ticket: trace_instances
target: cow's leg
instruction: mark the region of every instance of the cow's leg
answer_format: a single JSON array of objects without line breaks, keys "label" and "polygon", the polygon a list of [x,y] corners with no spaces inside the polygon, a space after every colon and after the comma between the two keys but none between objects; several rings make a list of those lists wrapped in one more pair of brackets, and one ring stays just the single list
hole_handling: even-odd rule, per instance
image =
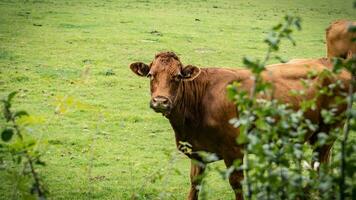
[{"label": "cow's leg", "polygon": [[[243,180],[243,171],[241,170],[235,170],[230,174],[229,178],[229,182],[231,186],[235,193],[235,196],[236,200],[243,200],[243,194],[241,181]],[[227,168],[228,168],[232,166],[235,159],[224,159]],[[241,158],[236,158],[239,159],[242,161],[244,160]],[[242,162],[241,163],[242,165]]]},{"label": "cow's leg", "polygon": [[191,186],[188,198],[186,199],[191,200],[198,200],[199,190],[199,186],[201,182],[203,177],[202,176],[204,172],[205,168],[205,166],[201,163],[197,163],[197,161],[191,160],[191,170],[190,172]]},{"label": "cow's leg", "polygon": [[230,184],[233,189],[235,193],[235,196],[236,200],[243,200],[243,194],[241,182],[243,179],[243,171],[236,171],[232,172],[229,178],[229,180]]},{"label": "cow's leg", "polygon": [[[327,164],[329,161],[331,149],[333,145],[334,141],[330,141],[330,142],[325,144],[321,146],[316,147],[313,151],[313,152],[317,152],[318,156],[317,155],[317,160],[312,159],[312,168],[318,171],[320,164]],[[338,128],[339,125],[328,125],[322,124],[320,125],[319,126],[319,131],[317,132],[323,132],[327,134],[330,134],[331,130]],[[310,140],[310,143],[313,145],[317,142],[318,138],[318,133],[314,134]]]},{"label": "cow's leg", "polygon": [[[318,147],[313,151],[318,152],[318,162],[323,163],[328,163],[329,161],[331,148],[333,144],[332,143],[330,144],[326,144],[322,146]],[[314,165],[311,167],[315,167]]]}]

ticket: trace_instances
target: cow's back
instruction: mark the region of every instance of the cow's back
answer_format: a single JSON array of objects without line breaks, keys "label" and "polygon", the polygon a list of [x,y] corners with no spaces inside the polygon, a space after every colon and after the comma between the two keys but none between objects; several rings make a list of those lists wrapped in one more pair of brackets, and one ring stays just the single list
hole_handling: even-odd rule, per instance
[{"label": "cow's back", "polygon": [[[325,70],[330,71],[333,65],[326,59],[321,59],[307,59],[296,62],[278,64],[266,66],[266,70],[262,73],[262,78],[266,81],[272,83],[273,87],[273,95],[263,95],[260,97],[268,100],[272,97],[283,103],[286,103],[296,110],[300,108],[302,102],[314,98],[322,87],[326,87],[331,83],[335,83],[338,79],[344,86],[336,89],[335,95],[340,95],[348,91],[348,85],[351,78],[350,74],[344,70],[340,74],[324,77],[319,76]],[[233,103],[227,99],[226,90],[226,86],[234,81],[241,82],[241,89],[249,92],[253,85],[252,74],[249,70],[243,69],[206,69],[208,73],[210,83],[205,96],[202,100],[202,104],[205,110],[204,121],[205,125],[213,125],[217,126],[224,121],[227,121],[236,115],[235,107]],[[317,97],[317,110],[307,112],[307,117],[316,122],[320,120],[320,110],[329,106],[328,104],[332,104],[331,98],[322,95]],[[304,91],[304,95],[293,95],[293,91]],[[302,80],[307,80],[308,85],[303,84]]]},{"label": "cow's back", "polygon": [[[340,80],[346,88],[351,78],[351,76],[347,71],[343,70],[338,74],[336,74],[331,76],[323,77],[319,75],[324,71],[330,71],[332,68],[332,63],[326,59],[322,58],[320,59],[308,59],[302,60],[298,62],[285,63],[266,66],[266,70],[263,74],[264,79],[274,84],[276,91],[275,93],[282,93],[283,95],[290,96],[290,92],[286,91],[281,91],[284,86],[290,90],[316,90],[321,89],[316,86],[326,86],[330,83]],[[303,80],[308,80],[311,85],[304,86],[302,83]],[[347,90],[344,88],[338,88],[341,90]]]}]

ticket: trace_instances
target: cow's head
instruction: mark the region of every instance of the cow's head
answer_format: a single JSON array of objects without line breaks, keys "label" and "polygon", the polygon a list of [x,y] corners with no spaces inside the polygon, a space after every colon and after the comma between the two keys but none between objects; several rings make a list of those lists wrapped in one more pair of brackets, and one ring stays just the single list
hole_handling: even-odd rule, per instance
[{"label": "cow's head", "polygon": [[184,67],[175,53],[171,52],[164,52],[156,55],[153,61],[148,65],[144,63],[140,62],[132,63],[129,68],[136,74],[143,77],[148,77],[150,80],[151,96],[150,107],[157,112],[159,112],[165,115],[168,115],[174,106],[176,100],[178,88],[182,81],[191,81],[197,77],[200,73],[200,69],[197,67],[189,65]]}]

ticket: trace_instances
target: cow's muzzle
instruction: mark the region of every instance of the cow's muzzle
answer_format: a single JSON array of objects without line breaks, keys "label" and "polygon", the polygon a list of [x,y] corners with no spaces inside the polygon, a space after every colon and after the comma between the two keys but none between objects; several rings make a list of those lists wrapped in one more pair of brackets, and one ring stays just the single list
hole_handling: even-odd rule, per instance
[{"label": "cow's muzzle", "polygon": [[160,96],[158,96],[151,99],[150,106],[155,112],[159,112],[160,113],[165,114],[169,113],[171,108],[171,104],[170,100],[166,97]]}]

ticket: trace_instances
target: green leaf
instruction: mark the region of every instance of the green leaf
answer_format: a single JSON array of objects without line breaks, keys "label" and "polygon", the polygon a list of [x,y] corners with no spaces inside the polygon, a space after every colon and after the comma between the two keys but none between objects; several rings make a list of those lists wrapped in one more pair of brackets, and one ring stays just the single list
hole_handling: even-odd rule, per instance
[{"label": "green leaf", "polygon": [[352,33],[356,32],[356,26],[354,25],[350,25],[348,28],[348,32],[354,32]]},{"label": "green leaf", "polygon": [[10,110],[11,104],[9,102],[5,101],[4,102],[4,106],[3,113],[6,120],[8,122],[12,119],[12,115]]},{"label": "green leaf", "polygon": [[271,46],[274,50],[278,50],[278,45],[280,41],[279,38],[273,35],[268,35],[265,40],[265,42]]},{"label": "green leaf", "polygon": [[10,103],[11,103],[11,102],[14,97],[18,92],[16,91],[12,92],[8,95],[8,97],[7,101]]},{"label": "green leaf", "polygon": [[14,118],[19,117],[26,116],[30,115],[25,111],[19,111],[14,114]]},{"label": "green leaf", "polygon": [[7,128],[3,130],[1,136],[2,140],[6,142],[10,141],[13,135],[14,134],[13,129]]},{"label": "green leaf", "polygon": [[278,24],[275,26],[273,28],[274,31],[277,31],[281,29],[282,25],[280,22],[279,24]]},{"label": "green leaf", "polygon": [[293,46],[296,46],[296,43],[294,39],[289,35],[287,35],[286,38],[291,42]]},{"label": "green leaf", "polygon": [[22,160],[22,156],[18,156],[16,160],[17,164],[20,164]]},{"label": "green leaf", "polygon": [[279,62],[284,63],[289,62],[287,60],[279,56],[275,56],[275,60],[276,58]]},{"label": "green leaf", "polygon": [[240,133],[238,137],[237,136],[237,140],[236,140],[238,144],[244,144],[248,142],[248,138],[246,134],[240,131]]},{"label": "green leaf", "polygon": [[243,60],[243,64],[250,68],[254,68],[258,67],[258,63],[259,63],[258,61],[254,61],[252,58],[248,57],[244,57]]},{"label": "green leaf", "polygon": [[236,87],[232,84],[231,84],[227,86],[227,95],[230,100],[233,100],[237,92],[237,91]]},{"label": "green leaf", "polygon": [[298,17],[294,23],[298,30],[301,30],[301,23],[300,23],[301,21],[302,20]]},{"label": "green leaf", "polygon": [[42,161],[38,159],[39,160],[36,160],[35,164],[43,166],[47,165],[45,163],[45,162]]}]

